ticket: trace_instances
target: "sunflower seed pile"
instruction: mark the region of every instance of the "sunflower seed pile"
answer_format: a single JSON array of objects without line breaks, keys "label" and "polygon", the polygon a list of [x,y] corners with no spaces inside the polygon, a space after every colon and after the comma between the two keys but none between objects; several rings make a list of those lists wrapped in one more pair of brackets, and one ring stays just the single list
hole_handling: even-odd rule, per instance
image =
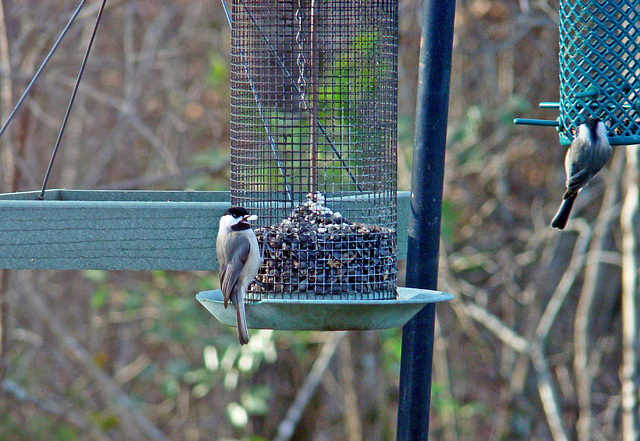
[{"label": "sunflower seed pile", "polygon": [[348,221],[338,212],[334,212],[325,206],[322,194],[309,195],[306,203],[298,207],[278,225],[262,227],[255,230],[260,247],[264,249],[264,260],[256,279],[249,288],[246,298],[257,300],[265,297],[265,293],[275,294],[266,297],[287,297],[284,293],[296,293],[298,298],[305,297],[341,298],[394,299],[397,273],[396,244],[396,234],[394,230],[377,226]]}]

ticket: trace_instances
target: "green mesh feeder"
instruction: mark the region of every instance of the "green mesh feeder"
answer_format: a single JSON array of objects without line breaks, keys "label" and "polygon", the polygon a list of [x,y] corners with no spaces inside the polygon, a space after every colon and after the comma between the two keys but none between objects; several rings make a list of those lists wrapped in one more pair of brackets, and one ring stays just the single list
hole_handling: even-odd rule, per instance
[{"label": "green mesh feeder", "polygon": [[640,143],[640,136],[638,88],[640,73],[640,10],[638,1],[585,0],[562,0],[559,7],[560,22],[559,27],[560,101],[556,103],[541,103],[541,107],[559,108],[559,117],[556,121],[521,119],[515,119],[516,124],[556,126],[560,134],[561,145],[570,145],[578,125],[588,117],[597,117],[604,121],[608,129],[609,142],[613,145],[623,145]]}]

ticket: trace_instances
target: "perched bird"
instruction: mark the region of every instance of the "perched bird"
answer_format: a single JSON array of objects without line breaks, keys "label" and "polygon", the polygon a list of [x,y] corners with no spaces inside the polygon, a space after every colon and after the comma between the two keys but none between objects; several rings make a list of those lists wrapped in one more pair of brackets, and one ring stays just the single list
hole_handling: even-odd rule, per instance
[{"label": "perched bird", "polygon": [[565,158],[565,167],[567,178],[566,185],[567,189],[563,197],[563,201],[551,224],[552,228],[564,229],[568,221],[572,207],[579,192],[602,168],[611,156],[612,150],[607,137],[606,127],[599,118],[589,118],[579,126],[577,135],[570,145]]},{"label": "perched bird", "polygon": [[220,271],[221,286],[224,297],[224,306],[227,307],[230,299],[236,310],[238,336],[240,344],[244,345],[249,341],[244,302],[244,293],[258,272],[261,262],[258,242],[249,222],[257,219],[256,215],[250,215],[246,209],[241,207],[230,207],[220,219],[219,228],[216,244],[216,248]]}]

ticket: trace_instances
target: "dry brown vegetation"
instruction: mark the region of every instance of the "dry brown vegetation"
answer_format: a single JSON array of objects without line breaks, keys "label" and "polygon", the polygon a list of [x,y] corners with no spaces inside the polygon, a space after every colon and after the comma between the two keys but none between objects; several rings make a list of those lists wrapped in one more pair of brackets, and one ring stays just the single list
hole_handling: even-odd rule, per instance
[{"label": "dry brown vegetation", "polygon": [[[547,228],[563,192],[563,152],[554,129],[514,127],[513,116],[555,118],[553,111],[537,109],[537,102],[558,99],[558,20],[556,2],[461,0],[457,3],[441,255],[440,289],[456,294],[454,301],[438,306],[431,422],[432,440],[622,440],[622,421],[637,410],[637,400],[622,400],[622,384],[633,399],[635,341],[622,313],[634,316],[636,212],[632,200],[623,206],[624,197],[636,188],[635,149],[617,148],[609,166],[581,195],[566,233]],[[400,331],[341,333],[254,332],[251,344],[240,349],[233,330],[223,328],[193,299],[196,292],[216,286],[214,273],[1,271],[2,314],[0,400],[0,439],[173,440],[386,440],[395,439]],[[111,0],[108,4],[51,180],[51,188],[219,190],[228,189],[229,89],[229,28],[217,0]],[[0,144],[2,191],[38,190],[100,2],[88,3]],[[0,20],[0,112],[3,122],[74,9],[77,1],[2,2],[4,20]],[[399,189],[409,189],[419,32],[419,0],[400,0]]]}]

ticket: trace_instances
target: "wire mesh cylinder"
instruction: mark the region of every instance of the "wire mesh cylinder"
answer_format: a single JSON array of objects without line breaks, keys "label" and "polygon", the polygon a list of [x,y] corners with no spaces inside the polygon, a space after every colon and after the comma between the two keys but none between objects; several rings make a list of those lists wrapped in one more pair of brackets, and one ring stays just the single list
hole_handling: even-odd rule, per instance
[{"label": "wire mesh cylinder", "polygon": [[232,41],[231,122],[231,203],[245,207],[259,216],[257,235],[261,245],[266,241],[265,262],[247,297],[251,299],[276,298],[317,299],[387,299],[396,298],[397,147],[397,0],[234,0],[232,4],[233,33]]},{"label": "wire mesh cylinder", "polygon": [[561,0],[560,5],[560,92],[561,143],[569,144],[577,127],[589,116],[598,117],[607,125],[611,144],[625,144],[640,143],[638,86],[640,78],[640,10],[638,0]]}]

